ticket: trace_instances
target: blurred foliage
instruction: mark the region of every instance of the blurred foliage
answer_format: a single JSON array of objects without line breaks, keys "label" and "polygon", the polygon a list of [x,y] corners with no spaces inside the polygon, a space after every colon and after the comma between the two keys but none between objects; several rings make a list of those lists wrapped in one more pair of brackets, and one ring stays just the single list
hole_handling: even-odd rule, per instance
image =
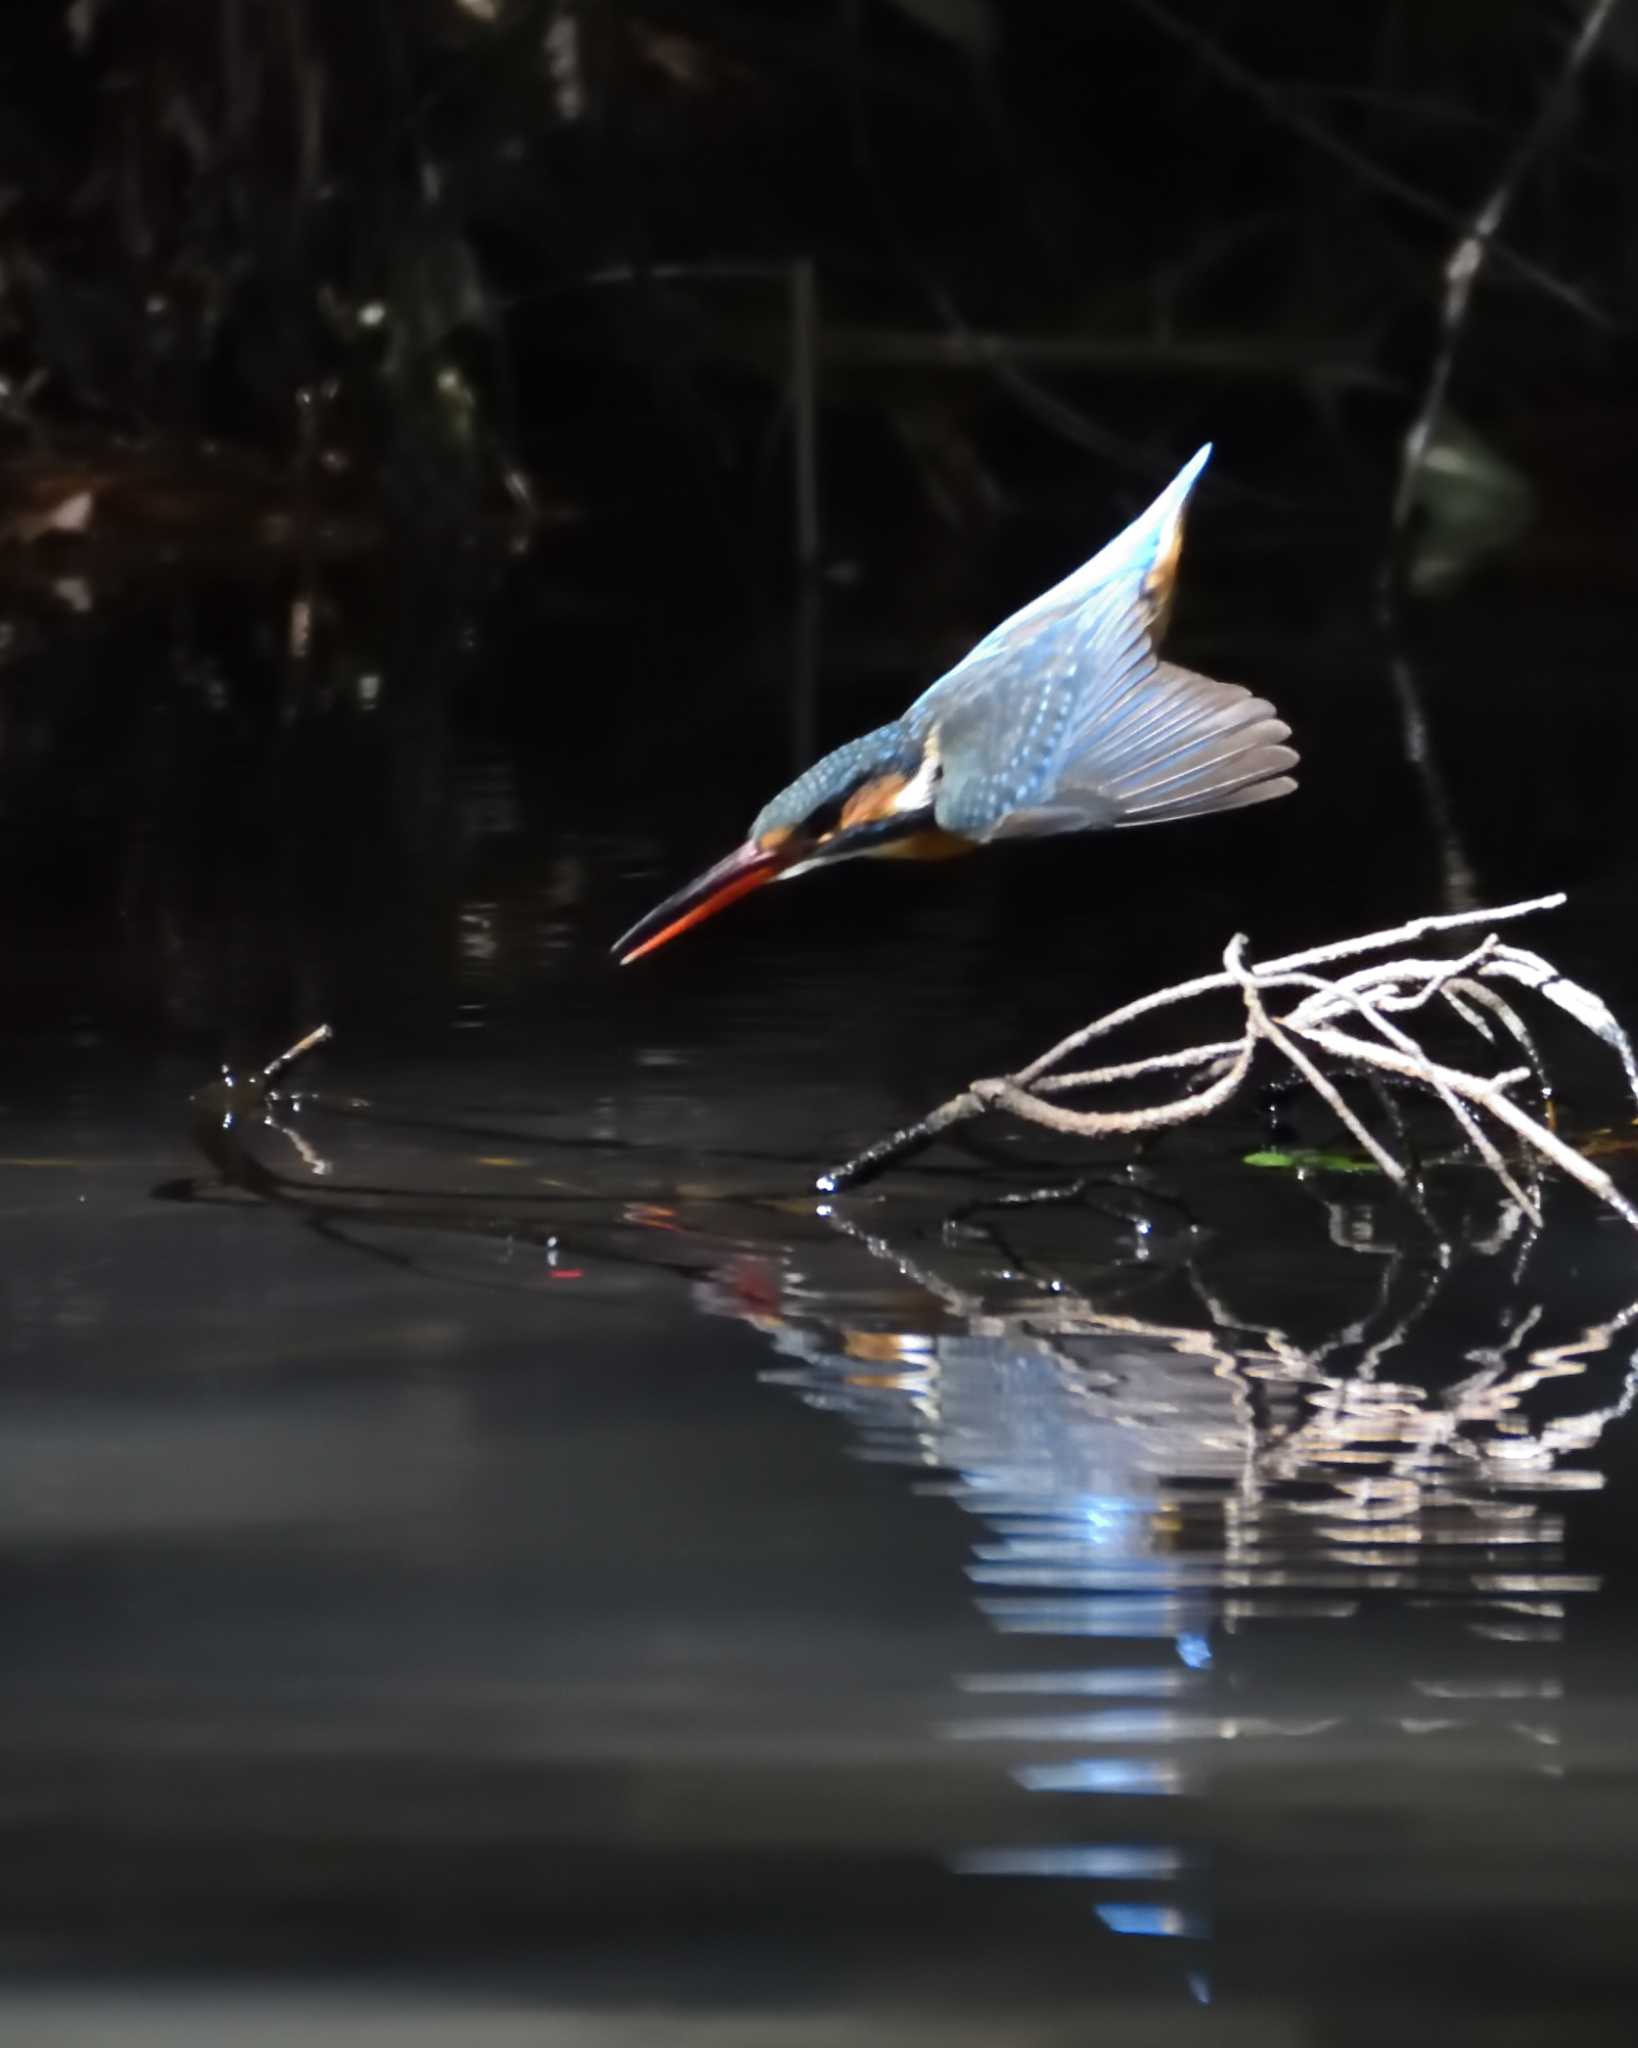
[{"label": "blurred foliage", "polygon": [[[566,507],[620,513],[658,497],[704,508],[701,538],[754,548],[780,480],[792,347],[788,265],[817,262],[827,497],[863,530],[912,504],[938,523],[991,519],[1015,489],[1083,491],[1087,451],[1143,477],[1226,418],[1295,475],[1340,435],[1383,468],[1425,373],[1447,254],[1504,165],[1576,23],[1560,0],[1229,9],[1195,0],[1078,8],[968,0],[379,0],[42,0],[11,19],[0,65],[0,430],[15,453],[146,446],[167,466],[180,450],[227,443],[261,490],[450,533]],[[1590,69],[1577,118],[1521,194],[1482,296],[1458,401],[1497,478],[1521,421],[1632,400],[1630,359],[1618,340],[1638,274],[1638,192],[1627,143],[1638,71],[1626,36]]]},{"label": "blurred foliage", "polygon": [[1533,499],[1528,479],[1448,411],[1429,441],[1417,479],[1416,500],[1422,517],[1408,572],[1412,590],[1435,595],[1458,583],[1472,569],[1519,538],[1531,522]]}]

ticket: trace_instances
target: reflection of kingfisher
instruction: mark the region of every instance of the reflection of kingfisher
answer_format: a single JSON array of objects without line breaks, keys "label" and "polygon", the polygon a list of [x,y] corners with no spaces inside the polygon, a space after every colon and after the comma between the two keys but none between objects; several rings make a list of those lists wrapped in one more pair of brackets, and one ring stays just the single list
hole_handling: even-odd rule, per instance
[{"label": "reflection of kingfisher", "polygon": [[762,809],[744,845],[657,907],[622,937],[613,949],[624,965],[763,884],[857,855],[938,859],[998,840],[1170,821],[1239,807],[1289,793],[1296,758],[1272,706],[1240,686],[1218,682],[1159,659],[1155,650],[1169,614],[1187,499],[1211,452],[1203,447],[1147,511],[1087,564],[997,627],[894,722],[828,753]]}]

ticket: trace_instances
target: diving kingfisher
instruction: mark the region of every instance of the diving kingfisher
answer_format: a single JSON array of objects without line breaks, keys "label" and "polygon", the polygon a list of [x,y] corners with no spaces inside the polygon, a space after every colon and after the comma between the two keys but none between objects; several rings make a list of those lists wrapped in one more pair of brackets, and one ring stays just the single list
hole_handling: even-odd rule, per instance
[{"label": "diving kingfisher", "polygon": [[762,808],[742,845],[641,919],[611,948],[621,965],[635,961],[760,886],[856,856],[938,859],[1001,841],[1173,821],[1246,806],[1289,794],[1298,757],[1271,704],[1239,685],[1220,682],[1160,659],[1156,651],[1170,612],[1188,498],[1212,451],[1207,443],[1145,512],[1089,562],[996,627],[896,720],[825,755]]}]

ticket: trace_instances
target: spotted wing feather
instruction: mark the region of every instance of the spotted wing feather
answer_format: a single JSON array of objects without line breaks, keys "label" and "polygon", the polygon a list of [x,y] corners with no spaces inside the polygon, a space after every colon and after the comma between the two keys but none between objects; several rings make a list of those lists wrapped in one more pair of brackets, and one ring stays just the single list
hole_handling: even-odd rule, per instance
[{"label": "spotted wing feather", "polygon": [[1029,829],[1064,830],[1113,825],[1118,820],[1114,805],[1101,805],[1093,790],[1083,792],[1079,824],[1022,825],[1050,806],[1089,696],[1119,704],[1151,683],[1157,665],[1150,644],[1130,611],[1095,603],[1064,619],[1049,619],[1020,641],[994,650],[934,706],[926,730],[938,752],[941,774],[935,798],[936,822],[946,830],[981,842]]},{"label": "spotted wing feather", "polygon": [[1155,659],[1144,643],[1123,649],[1124,660],[1106,667],[1094,663],[1091,684],[1068,721],[1044,721],[1057,740],[1048,760],[1032,747],[1014,748],[998,768],[991,721],[958,714],[939,736],[943,778],[934,806],[944,829],[985,841],[1166,822],[1265,801],[1291,792],[1297,755],[1285,742],[1290,731],[1268,702],[1246,690]]}]

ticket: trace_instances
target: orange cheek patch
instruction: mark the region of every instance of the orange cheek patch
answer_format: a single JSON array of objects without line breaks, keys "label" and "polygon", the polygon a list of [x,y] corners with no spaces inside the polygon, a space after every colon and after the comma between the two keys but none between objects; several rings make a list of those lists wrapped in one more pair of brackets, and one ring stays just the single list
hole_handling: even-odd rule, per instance
[{"label": "orange cheek patch", "polygon": [[848,798],[841,812],[838,824],[839,831],[885,819],[892,815],[898,798],[907,785],[909,778],[900,773],[867,781]]}]

